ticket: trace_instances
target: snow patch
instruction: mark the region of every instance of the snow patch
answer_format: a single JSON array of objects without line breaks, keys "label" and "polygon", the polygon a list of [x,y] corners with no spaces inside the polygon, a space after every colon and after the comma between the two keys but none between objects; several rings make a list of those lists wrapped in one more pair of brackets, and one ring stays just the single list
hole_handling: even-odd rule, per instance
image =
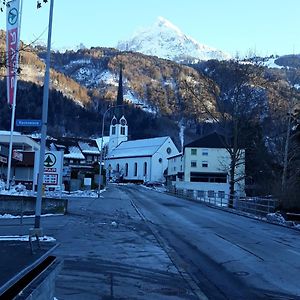
[{"label": "snow patch", "polygon": [[[28,235],[24,235],[20,236],[17,235],[13,236],[0,236],[0,241],[24,241],[28,242],[29,241],[29,237]],[[44,237],[40,237],[40,241],[45,242],[54,242],[57,240],[52,237],[48,236],[42,236]],[[32,237],[32,240],[35,241],[36,239],[36,237]]]}]

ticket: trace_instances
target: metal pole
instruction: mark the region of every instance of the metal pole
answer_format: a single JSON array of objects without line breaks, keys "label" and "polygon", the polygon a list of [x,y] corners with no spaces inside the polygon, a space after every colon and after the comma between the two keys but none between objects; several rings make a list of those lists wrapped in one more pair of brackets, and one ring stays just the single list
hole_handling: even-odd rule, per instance
[{"label": "metal pole", "polygon": [[40,229],[40,219],[41,213],[42,193],[44,172],[44,161],[46,142],[47,127],[48,111],[49,86],[50,74],[50,62],[51,42],[52,28],[53,10],[54,0],[51,0],[50,4],[49,21],[48,34],[47,49],[46,64],[44,82],[43,96],[42,119],[41,137],[40,152],[39,164],[38,183],[38,187],[36,203],[35,218],[35,222],[34,229]]},{"label": "metal pole", "polygon": [[103,153],[103,145],[104,129],[104,123],[106,114],[109,109],[107,110],[106,110],[103,116],[102,124],[101,139],[100,157],[99,173],[99,177],[98,194],[98,199],[100,196],[101,185],[102,179],[102,169]]}]

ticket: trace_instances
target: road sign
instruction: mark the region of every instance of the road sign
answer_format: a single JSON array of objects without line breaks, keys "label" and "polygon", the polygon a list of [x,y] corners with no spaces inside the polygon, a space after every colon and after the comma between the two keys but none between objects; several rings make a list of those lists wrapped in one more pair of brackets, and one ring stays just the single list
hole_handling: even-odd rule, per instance
[{"label": "road sign", "polygon": [[35,119],[17,119],[16,122],[16,126],[33,127],[40,127],[41,125],[41,120]]},{"label": "road sign", "polygon": [[7,163],[7,158],[2,156],[0,156],[0,162],[3,163]]},{"label": "road sign", "polygon": [[[44,164],[44,175],[43,184],[51,187],[52,188],[59,187],[60,189],[62,184],[63,164],[63,152],[61,151],[50,151],[45,153]],[[35,156],[34,180],[35,184],[37,184],[38,171],[39,161],[39,153],[37,152]]]},{"label": "road sign", "polygon": [[23,153],[20,152],[16,150],[13,150],[12,154],[12,158],[19,161],[23,161]]}]

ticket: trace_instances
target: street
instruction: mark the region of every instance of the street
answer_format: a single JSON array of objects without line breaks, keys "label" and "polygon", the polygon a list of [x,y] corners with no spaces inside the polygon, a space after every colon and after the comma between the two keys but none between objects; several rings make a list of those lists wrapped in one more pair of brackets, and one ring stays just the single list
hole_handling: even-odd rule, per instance
[{"label": "street", "polygon": [[300,245],[299,236],[300,232],[208,207],[204,205],[160,193],[150,191],[138,186],[125,186],[121,188],[133,201],[152,229],[162,241],[173,260],[187,272],[209,299],[300,299]]},{"label": "street", "polygon": [[[64,259],[64,267],[57,278],[55,295],[58,300],[73,299],[217,299],[300,299],[300,250],[299,231],[263,222],[206,206],[202,204],[178,198],[137,185],[118,185],[110,184],[100,198],[85,197],[69,199],[68,215],[42,217],[41,222],[45,235],[54,237],[60,245],[55,251],[56,256]],[[22,227],[13,225],[19,222],[14,219],[0,219],[0,235],[27,234],[33,223],[33,218],[26,218]]]}]

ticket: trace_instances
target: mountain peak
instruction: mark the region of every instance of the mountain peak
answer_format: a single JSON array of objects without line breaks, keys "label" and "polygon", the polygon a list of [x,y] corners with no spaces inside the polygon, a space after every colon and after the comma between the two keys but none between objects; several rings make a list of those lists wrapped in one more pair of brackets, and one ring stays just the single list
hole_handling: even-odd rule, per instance
[{"label": "mountain peak", "polygon": [[138,32],[129,40],[118,42],[117,48],[122,51],[128,51],[139,52],[148,55],[156,56],[167,59],[179,62],[194,61],[214,59],[221,60],[230,59],[229,55],[221,51],[200,43],[192,38],[185,35],[181,30],[168,20],[162,17],[158,17],[154,24],[151,27],[143,29]]},{"label": "mountain peak", "polygon": [[159,28],[163,27],[168,28],[177,32],[181,34],[181,32],[179,28],[177,27],[172,23],[168,20],[163,17],[159,16],[154,24],[154,26],[161,27]]}]

